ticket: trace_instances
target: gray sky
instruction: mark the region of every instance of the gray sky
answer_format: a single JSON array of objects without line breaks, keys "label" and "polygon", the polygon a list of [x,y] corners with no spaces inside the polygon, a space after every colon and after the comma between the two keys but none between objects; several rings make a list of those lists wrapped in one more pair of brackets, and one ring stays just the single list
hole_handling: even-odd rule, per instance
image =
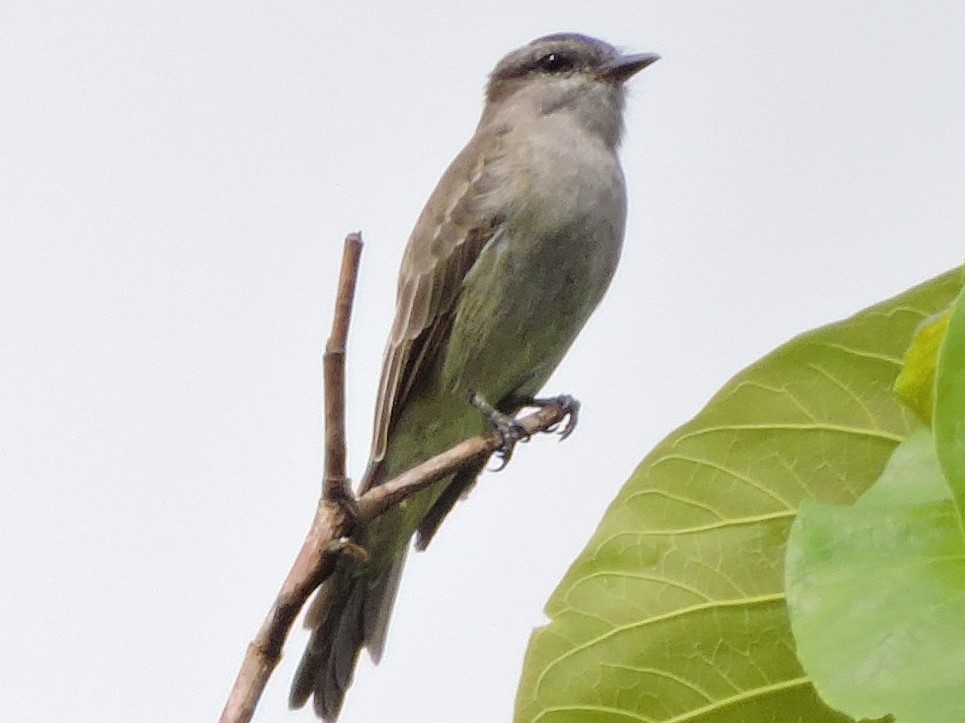
[{"label": "gray sky", "polygon": [[[381,666],[362,663],[342,721],[508,721],[524,648],[548,595],[635,464],[658,440],[692,415],[731,374],[800,331],[847,315],[960,263],[965,235],[965,5],[957,2],[744,2],[738,6],[690,2],[292,3],[54,3],[7,0],[0,9],[0,607],[0,721],[212,721],[218,715],[243,653],[298,548],[315,505],[320,473],[320,361],[343,234],[361,227],[367,240],[349,354],[349,442],[353,475],[364,469],[375,387],[403,242],[441,171],[474,130],[486,74],[503,53],[546,32],[579,31],[664,58],[632,81],[624,155],[631,205],[624,257],[610,294],[546,390],[575,394],[585,404],[581,427],[563,446],[543,437],[521,448],[507,471],[488,476],[449,520],[429,552],[410,559]],[[306,635],[298,629],[261,704],[257,721],[310,721],[310,712],[287,713],[284,698]]]}]

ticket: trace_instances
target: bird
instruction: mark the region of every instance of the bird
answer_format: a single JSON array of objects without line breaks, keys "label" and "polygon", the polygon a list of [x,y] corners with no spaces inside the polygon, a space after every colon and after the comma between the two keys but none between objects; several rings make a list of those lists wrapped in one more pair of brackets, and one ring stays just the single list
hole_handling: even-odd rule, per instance
[{"label": "bird", "polygon": [[[660,58],[656,53],[624,54],[606,42],[577,33],[559,33],[538,38],[501,58],[489,76],[481,118],[471,139],[443,174],[416,223],[405,250],[398,278],[395,316],[386,346],[376,402],[370,460],[358,488],[361,494],[459,442],[513,417],[523,407],[541,403],[535,397],[562,359],[609,286],[620,256],[626,224],[626,189],[618,152],[622,137],[626,81]],[[363,646],[377,664],[383,652],[389,617],[412,536],[423,550],[457,501],[466,495],[486,465],[484,460],[439,481],[368,524],[360,536],[369,560],[340,559],[332,576],[323,583],[304,618],[311,636],[294,678],[288,704],[300,708],[312,697],[316,715],[329,723],[337,720]]]}]

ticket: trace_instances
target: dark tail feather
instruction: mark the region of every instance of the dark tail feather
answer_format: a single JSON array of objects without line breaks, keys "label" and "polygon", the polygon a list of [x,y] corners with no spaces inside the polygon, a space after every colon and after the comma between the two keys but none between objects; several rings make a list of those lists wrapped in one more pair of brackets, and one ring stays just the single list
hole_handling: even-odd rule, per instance
[{"label": "dark tail feather", "polygon": [[374,581],[366,595],[363,613],[363,628],[366,647],[372,659],[376,664],[381,660],[391,614],[397,594],[407,554],[407,547],[393,562],[389,570]]},{"label": "dark tail feather", "polygon": [[367,646],[374,661],[378,662],[382,652],[390,614],[405,557],[403,553],[384,574],[373,580],[339,569],[321,588],[306,614],[305,625],[313,630],[308,645],[296,672],[289,698],[290,708],[301,708],[312,696],[315,712],[327,723],[335,721],[341,709],[346,692],[351,684],[361,648]]},{"label": "dark tail feather", "polygon": [[425,516],[419,526],[416,544],[416,549],[422,552],[426,549],[446,517],[451,511],[456,503],[467,496],[487,463],[488,459],[484,459],[480,462],[466,467],[457,472]]},{"label": "dark tail feather", "polygon": [[290,708],[301,708],[314,693],[314,707],[317,715],[327,722],[335,721],[342,706],[345,693],[351,682],[355,665],[364,642],[362,626],[362,602],[365,583],[361,580],[352,581],[341,570],[328,580],[319,591],[306,616],[306,625],[314,629],[295,676],[289,699]]}]

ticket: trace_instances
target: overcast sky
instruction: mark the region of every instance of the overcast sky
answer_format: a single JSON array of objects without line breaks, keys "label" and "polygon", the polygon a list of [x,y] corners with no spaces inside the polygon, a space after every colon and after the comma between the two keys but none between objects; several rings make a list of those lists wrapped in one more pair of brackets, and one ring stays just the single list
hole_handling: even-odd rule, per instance
[{"label": "overcast sky", "polygon": [[[585,403],[581,426],[564,445],[543,437],[521,448],[507,471],[488,476],[445,525],[429,552],[410,559],[381,666],[363,662],[341,719],[345,723],[385,721],[508,721],[528,632],[542,621],[543,604],[633,467],[657,441],[691,416],[729,376],[798,332],[845,316],[959,264],[965,234],[965,5],[959,2],[518,2],[47,2],[7,0],[0,7],[0,613],[0,721],[215,721],[244,653],[296,552],[316,504],[321,465],[320,367],[342,237],[361,228],[367,241],[349,352],[349,437],[352,474],[364,469],[374,392],[402,248],[417,215],[442,170],[473,132],[487,72],[504,53],[544,33],[576,30],[664,58],[632,80],[623,157],[631,201],[624,257],[610,293],[545,391],[572,393]],[[306,635],[298,628],[258,710],[257,722],[311,721],[311,713],[286,711],[287,690]]]}]

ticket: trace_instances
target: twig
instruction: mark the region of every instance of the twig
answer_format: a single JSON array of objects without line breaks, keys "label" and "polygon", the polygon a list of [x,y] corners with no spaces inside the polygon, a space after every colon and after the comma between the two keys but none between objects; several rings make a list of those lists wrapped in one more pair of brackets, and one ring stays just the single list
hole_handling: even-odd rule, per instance
[{"label": "twig", "polygon": [[345,351],[362,246],[361,233],[351,233],[345,241],[333,322],[323,359],[325,414],[325,469],[323,485],[323,494],[326,499],[350,499],[352,495],[346,474],[345,413]]},{"label": "twig", "polygon": [[[503,439],[495,432],[469,439],[390,480],[373,488],[356,500],[345,477],[344,382],[345,344],[362,244],[360,234],[350,234],[345,243],[335,315],[324,358],[325,396],[325,474],[322,496],[308,534],[266,618],[246,651],[240,670],[218,723],[249,723],[270,676],[280,659],[284,643],[297,616],[310,595],[333,571],[335,562],[343,553],[364,558],[365,552],[350,540],[355,527],[370,521],[419,491],[470,463],[488,457],[503,445]],[[561,404],[553,403],[517,420],[528,436],[552,430],[567,417],[568,411]]]}]

